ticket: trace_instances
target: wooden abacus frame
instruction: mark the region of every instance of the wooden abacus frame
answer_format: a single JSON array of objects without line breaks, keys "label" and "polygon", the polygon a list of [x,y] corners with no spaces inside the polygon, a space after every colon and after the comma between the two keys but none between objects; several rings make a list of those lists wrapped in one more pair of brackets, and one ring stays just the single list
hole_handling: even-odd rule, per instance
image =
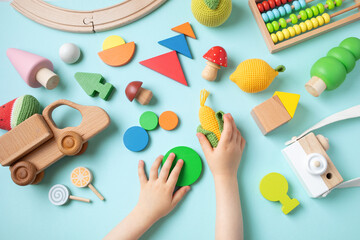
[{"label": "wooden abacus frame", "polygon": [[[338,28],[354,22],[360,20],[360,7],[359,12],[345,18],[330,23],[310,31],[288,39],[281,42],[275,44],[272,39],[264,21],[258,8],[256,4],[265,1],[263,0],[249,0],[249,6],[252,12],[267,46],[270,52],[271,53],[275,53],[310,39],[320,35],[327,32],[334,30]],[[360,0],[354,0],[355,4],[360,3]]]}]

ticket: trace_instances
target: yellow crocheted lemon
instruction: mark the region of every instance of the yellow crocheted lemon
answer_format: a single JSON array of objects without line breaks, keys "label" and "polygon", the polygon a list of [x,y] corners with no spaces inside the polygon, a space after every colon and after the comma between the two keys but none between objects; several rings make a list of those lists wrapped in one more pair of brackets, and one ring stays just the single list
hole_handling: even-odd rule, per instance
[{"label": "yellow crocheted lemon", "polygon": [[219,26],[225,22],[229,17],[231,13],[232,9],[232,4],[231,0],[192,0],[191,5],[192,12],[197,21],[202,24],[209,27],[215,27]]},{"label": "yellow crocheted lemon", "polygon": [[237,69],[230,75],[230,80],[237,84],[239,88],[246,92],[250,93],[254,93],[262,91],[269,87],[272,82],[279,72],[283,72],[286,68],[282,65],[278,66],[275,70],[269,64],[264,61],[260,59],[248,59],[238,65]]}]

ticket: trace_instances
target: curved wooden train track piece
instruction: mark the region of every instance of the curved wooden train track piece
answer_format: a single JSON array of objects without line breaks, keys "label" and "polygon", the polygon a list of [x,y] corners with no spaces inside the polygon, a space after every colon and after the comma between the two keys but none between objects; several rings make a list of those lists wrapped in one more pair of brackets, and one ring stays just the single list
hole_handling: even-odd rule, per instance
[{"label": "curved wooden train track piece", "polygon": [[153,11],[163,4],[167,0],[126,0],[118,4],[105,8],[89,11],[79,11],[62,8],[54,6],[41,0],[13,0],[10,5],[25,16],[32,20],[49,27],[64,31],[84,33],[97,32],[113,29],[128,24],[145,16]]}]

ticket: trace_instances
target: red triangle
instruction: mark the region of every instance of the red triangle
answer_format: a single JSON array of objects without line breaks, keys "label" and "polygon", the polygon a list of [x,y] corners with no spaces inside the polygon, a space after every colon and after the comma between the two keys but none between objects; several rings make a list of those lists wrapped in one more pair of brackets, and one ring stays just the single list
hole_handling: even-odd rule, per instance
[{"label": "red triangle", "polygon": [[188,86],[187,82],[184,75],[182,68],[177,55],[176,51],[171,51],[171,52],[160,55],[140,62],[140,64],[149,68],[176,81],[187,86]]}]

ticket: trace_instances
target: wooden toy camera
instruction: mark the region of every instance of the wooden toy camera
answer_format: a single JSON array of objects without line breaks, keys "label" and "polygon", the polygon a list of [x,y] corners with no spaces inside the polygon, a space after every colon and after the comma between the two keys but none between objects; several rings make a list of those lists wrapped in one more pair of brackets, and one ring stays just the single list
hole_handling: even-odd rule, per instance
[{"label": "wooden toy camera", "polygon": [[336,188],[340,188],[355,187],[359,186],[360,178],[359,178],[344,182],[342,177],[330,159],[326,152],[329,148],[329,143],[328,139],[321,135],[316,136],[312,131],[335,122],[351,118],[360,117],[360,105],[354,107],[335,114],[323,120],[299,136],[286,143],[288,145],[282,152],[289,164],[300,180],[303,186],[307,191],[311,198],[325,197],[331,191]]},{"label": "wooden toy camera", "polygon": [[321,135],[314,136],[316,135],[311,132],[282,150],[283,154],[292,168],[311,197],[316,198],[321,196],[342,182],[343,182],[343,179],[327,154],[326,151],[329,147],[328,139]]},{"label": "wooden toy camera", "polygon": [[[38,184],[43,178],[45,169],[53,164],[64,156],[81,155],[86,149],[88,140],[89,140],[108,126],[110,122],[108,114],[101,108],[94,106],[84,106],[76,104],[67,100],[59,100],[54,102],[45,108],[42,115],[35,114],[11,130],[0,137],[0,164],[3,166],[10,166],[11,176],[12,180],[17,184],[23,186],[30,184]],[[52,114],[53,110],[62,105],[66,105],[79,111],[82,116],[82,122],[77,127],[68,127],[61,129],[57,127],[52,118]]]}]

